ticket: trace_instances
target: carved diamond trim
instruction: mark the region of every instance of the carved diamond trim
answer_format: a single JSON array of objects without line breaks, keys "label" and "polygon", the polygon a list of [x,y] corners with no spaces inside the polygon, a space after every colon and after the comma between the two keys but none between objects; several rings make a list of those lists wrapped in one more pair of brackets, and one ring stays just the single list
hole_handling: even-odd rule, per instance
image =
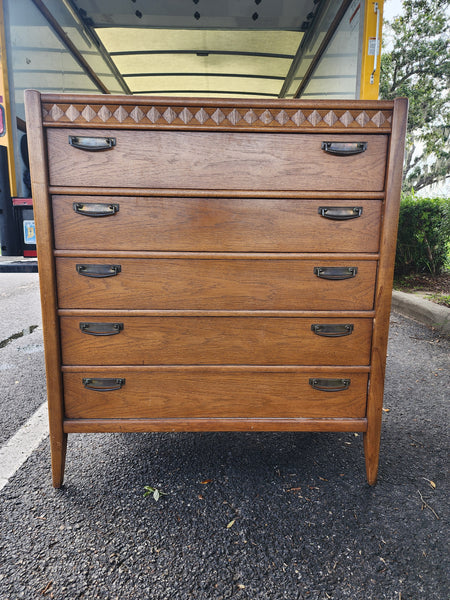
[{"label": "carved diamond trim", "polygon": [[113,114],[116,120],[117,120],[122,123],[129,115],[128,113],[123,106],[119,106]]},{"label": "carved diamond trim", "polygon": [[354,120],[354,119],[350,112],[347,110],[339,119],[341,123],[343,123],[347,128]]},{"label": "carved diamond trim", "polygon": [[104,122],[108,121],[111,118],[112,114],[110,110],[104,105],[103,105],[97,113],[100,119]]},{"label": "carved diamond trim", "polygon": [[266,125],[269,125],[273,120],[273,116],[271,112],[267,109],[260,115],[259,120]]},{"label": "carved diamond trim", "polygon": [[219,125],[225,119],[225,115],[224,114],[220,109],[216,109],[216,110],[211,116],[211,117],[216,124]]},{"label": "carved diamond trim", "polygon": [[366,111],[362,111],[355,119],[358,124],[363,127],[365,127],[370,120],[370,118],[367,114]]},{"label": "carved diamond trim", "polygon": [[242,119],[241,114],[235,109],[233,109],[227,116],[228,121],[232,124],[235,125]]},{"label": "carved diamond trim", "polygon": [[183,110],[179,113],[179,117],[185,124],[189,123],[192,119],[193,118],[193,114],[190,112],[188,108],[183,108]]},{"label": "carved diamond trim", "polygon": [[209,114],[202,108],[195,114],[195,117],[199,123],[203,125],[209,118]]},{"label": "carved diamond trim", "polygon": [[171,108],[169,106],[164,112],[162,116],[169,124],[173,122],[176,118],[177,117],[177,113]]},{"label": "carved diamond trim", "polygon": [[60,107],[55,104],[54,104],[51,109],[50,108],[49,114],[52,119],[52,120],[57,121],[65,114],[61,109]]},{"label": "carved diamond trim", "polygon": [[258,118],[256,114],[253,110],[254,109],[249,109],[245,114],[243,118],[247,123],[251,125],[252,124],[256,121],[258,120]]},{"label": "carved diamond trim", "polygon": [[198,124],[202,125],[243,128],[249,127],[288,128],[294,126],[307,129],[312,127],[338,129],[343,127],[360,128],[379,128],[390,130],[392,122],[392,110],[349,109],[344,112],[336,109],[306,110],[283,108],[278,109],[270,106],[266,109],[242,107],[231,108],[217,107],[199,108],[195,106],[157,106],[133,104],[129,105],[110,104],[106,100],[104,104],[90,104],[48,103],[42,107],[43,122],[89,122],[94,121],[114,124],[134,121],[137,125],[145,123],[147,118],[152,124],[164,127],[169,126],[175,127],[181,123],[193,128]]},{"label": "carved diamond trim", "polygon": [[326,124],[332,127],[338,120],[338,118],[335,113],[331,110],[325,115],[323,119]]},{"label": "carved diamond trim", "polygon": [[279,124],[283,126],[284,125],[289,121],[289,117],[285,110],[283,109],[276,115],[275,119]]},{"label": "carved diamond trim", "polygon": [[380,111],[378,111],[372,118],[371,120],[374,122],[377,127],[381,127],[386,120],[382,112]]},{"label": "carved diamond trim", "polygon": [[94,118],[95,118],[97,113],[93,110],[91,106],[87,105],[83,110],[81,114],[84,119],[88,122],[89,122]]},{"label": "carved diamond trim", "polygon": [[322,119],[321,115],[320,114],[317,110],[314,110],[307,118],[308,121],[314,126],[316,126]]},{"label": "carved diamond trim", "polygon": [[143,111],[137,106],[133,108],[133,109],[130,113],[130,117],[137,123],[139,123],[144,117],[145,116]]},{"label": "carved diamond trim", "polygon": [[147,113],[147,117],[152,123],[156,123],[161,116],[161,113],[154,107],[152,107]]},{"label": "carved diamond trim", "polygon": [[293,114],[291,118],[295,125],[299,126],[304,122],[306,118],[304,114],[301,110],[298,110],[297,112]]},{"label": "carved diamond trim", "polygon": [[80,112],[72,105],[70,105],[68,109],[65,112],[66,116],[70,119],[69,120],[73,122],[74,121],[80,116]]}]

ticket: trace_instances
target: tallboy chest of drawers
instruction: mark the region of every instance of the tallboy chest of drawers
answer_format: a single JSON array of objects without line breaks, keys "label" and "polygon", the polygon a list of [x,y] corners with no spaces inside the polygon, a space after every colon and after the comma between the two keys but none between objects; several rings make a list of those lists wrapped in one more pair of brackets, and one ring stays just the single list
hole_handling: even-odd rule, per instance
[{"label": "tallboy chest of drawers", "polygon": [[173,431],[363,431],[368,483],[375,483],[377,474],[386,352],[407,109],[405,99],[388,102],[226,100],[146,97],[46,95],[29,90],[26,94],[27,126],[38,249],[47,377],[53,485],[59,488],[63,480],[67,434],[74,432]]}]

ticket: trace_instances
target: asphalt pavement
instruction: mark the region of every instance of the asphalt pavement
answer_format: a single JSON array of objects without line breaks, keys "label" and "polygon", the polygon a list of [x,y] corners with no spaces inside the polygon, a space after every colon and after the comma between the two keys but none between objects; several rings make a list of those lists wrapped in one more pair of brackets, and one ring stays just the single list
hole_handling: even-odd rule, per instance
[{"label": "asphalt pavement", "polygon": [[[51,486],[48,437],[42,442],[0,492],[0,600],[53,598],[57,600],[87,599],[218,600],[326,600],[445,600],[449,597],[448,522],[448,460],[449,340],[427,327],[393,313],[388,354],[379,479],[372,489],[366,483],[361,433],[241,433],[69,434],[65,487],[55,491]],[[2,422],[0,444],[5,444],[45,400],[42,332],[39,313],[37,274],[12,275],[0,273],[0,413]],[[146,485],[165,493],[157,501],[144,495]]]}]

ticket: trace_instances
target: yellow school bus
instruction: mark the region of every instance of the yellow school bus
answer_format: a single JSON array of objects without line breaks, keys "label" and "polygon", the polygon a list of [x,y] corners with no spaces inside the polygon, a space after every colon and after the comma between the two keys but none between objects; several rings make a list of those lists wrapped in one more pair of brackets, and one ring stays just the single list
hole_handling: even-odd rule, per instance
[{"label": "yellow school bus", "polygon": [[33,88],[45,92],[90,93],[204,97],[238,97],[378,99],[383,1],[357,0],[211,0],[207,2],[179,0],[158,0],[138,3],[119,0],[0,0],[0,190],[0,239],[2,255],[35,256],[34,227],[26,145],[26,128],[23,97],[25,89]]}]

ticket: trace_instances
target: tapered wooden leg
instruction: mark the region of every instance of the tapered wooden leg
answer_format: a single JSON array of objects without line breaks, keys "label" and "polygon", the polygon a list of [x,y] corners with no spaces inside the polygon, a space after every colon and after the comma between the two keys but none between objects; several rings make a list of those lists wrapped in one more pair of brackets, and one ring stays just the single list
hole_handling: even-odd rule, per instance
[{"label": "tapered wooden leg", "polygon": [[379,459],[381,427],[381,418],[377,419],[374,419],[368,423],[368,430],[364,434],[364,448],[366,469],[367,481],[371,486],[376,484],[377,480]]},{"label": "tapered wooden leg", "polygon": [[51,434],[50,437],[51,455],[52,477],[52,483],[54,488],[59,488],[62,486],[64,478],[65,463],[67,444],[67,434],[62,432],[55,434]]}]

